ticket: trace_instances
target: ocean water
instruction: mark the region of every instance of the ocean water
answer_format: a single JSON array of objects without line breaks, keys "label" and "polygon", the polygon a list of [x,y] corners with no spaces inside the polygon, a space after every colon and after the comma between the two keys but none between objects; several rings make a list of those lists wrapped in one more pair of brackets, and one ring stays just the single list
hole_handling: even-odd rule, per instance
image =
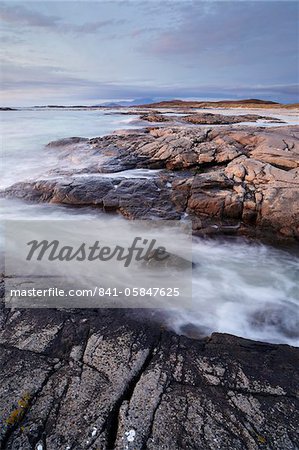
[{"label": "ocean water", "polygon": [[170,324],[176,332],[185,332],[196,327],[204,334],[209,334],[213,331],[224,332],[256,340],[277,343],[286,343],[299,347],[299,251],[292,252],[264,245],[250,243],[241,239],[223,240],[204,240],[195,238],[193,245],[193,260],[196,266],[193,272],[193,296],[194,306],[193,310],[181,309],[170,316]]},{"label": "ocean water", "polygon": [[37,178],[51,169],[56,167],[59,162],[54,148],[47,150],[46,146],[50,141],[73,136],[89,138],[108,134],[119,128],[132,128],[133,126],[127,116],[117,115],[108,115],[103,111],[98,110],[94,111],[88,110],[75,111],[71,110],[40,110],[24,110],[0,112],[0,129],[2,138],[1,151],[3,169],[0,184],[0,188],[10,185],[18,181]]},{"label": "ocean water", "polygon": [[[207,335],[214,331],[225,332],[252,339],[299,346],[299,257],[298,252],[274,248],[265,245],[248,243],[244,240],[205,240],[195,238],[193,244],[193,259],[196,264],[193,277],[193,309],[182,306],[170,311],[165,303],[166,312],[162,315],[171,330],[184,334],[192,334],[196,330],[202,335]],[[118,114],[108,115],[103,111],[40,110],[26,110],[22,111],[1,112],[2,156],[2,176],[0,182],[1,189],[19,181],[36,179],[61,163],[58,158],[54,148],[45,148],[46,144],[53,140],[73,136],[89,137],[102,136],[117,129],[136,127],[134,119]],[[101,212],[88,208],[77,209],[55,205],[28,204],[21,201],[0,199],[1,214],[4,219],[48,219],[82,219],[108,221],[108,216]],[[139,170],[122,174],[128,177],[139,177],[158,176],[158,171],[150,171]],[[120,217],[116,220],[126,220]]]}]

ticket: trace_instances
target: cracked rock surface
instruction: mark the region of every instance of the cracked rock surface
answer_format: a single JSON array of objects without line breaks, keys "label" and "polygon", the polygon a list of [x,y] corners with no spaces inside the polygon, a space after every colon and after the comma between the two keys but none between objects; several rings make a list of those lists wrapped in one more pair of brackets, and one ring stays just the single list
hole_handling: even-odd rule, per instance
[{"label": "cracked rock surface", "polygon": [[80,449],[168,449],[298,449],[298,350],[285,345],[265,344],[217,333],[203,340],[193,340],[164,331],[156,325],[130,318],[125,311],[113,310],[71,312],[48,310],[28,310],[10,311],[2,309],[0,334],[1,356],[0,408],[1,412],[1,440],[3,449],[45,449],[49,450]]},{"label": "cracked rock surface", "polygon": [[[297,126],[260,128],[239,126],[235,127],[184,127],[150,128],[136,131],[122,132],[108,136],[88,140],[73,138],[48,144],[57,153],[62,165],[42,179],[18,183],[6,189],[1,195],[31,201],[56,203],[77,206],[93,206],[105,211],[116,211],[129,218],[147,218],[178,219],[187,215],[192,219],[194,233],[200,234],[234,234],[294,240],[299,238],[299,134]],[[125,175],[133,169],[151,171],[153,176],[135,175]],[[67,170],[62,167],[65,161],[72,164]]]}]

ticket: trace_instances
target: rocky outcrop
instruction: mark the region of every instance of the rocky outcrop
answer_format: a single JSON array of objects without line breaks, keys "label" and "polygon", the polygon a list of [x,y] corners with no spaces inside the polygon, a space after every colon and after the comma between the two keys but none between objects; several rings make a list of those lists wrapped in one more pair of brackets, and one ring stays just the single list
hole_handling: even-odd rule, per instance
[{"label": "rocky outcrop", "polygon": [[174,204],[171,198],[171,193],[170,189],[165,188],[165,183],[161,180],[143,179],[107,178],[91,176],[87,178],[78,176],[80,177],[49,180],[43,180],[33,183],[21,183],[13,187],[13,191],[8,191],[6,195],[36,202],[45,202],[56,203],[75,206],[87,206],[96,207],[108,212],[119,212],[126,217],[132,219],[156,217],[171,219],[180,219],[180,213],[175,210]]},{"label": "rocky outcrop", "polygon": [[48,145],[47,143],[47,147],[64,147],[69,146],[75,144],[79,144],[85,142],[89,141],[88,140],[87,138],[77,137],[69,137],[71,138],[66,138],[51,142]]},{"label": "rocky outcrop", "polygon": [[256,122],[259,120],[276,123],[283,123],[283,121],[279,119],[262,116],[253,114],[241,115],[232,115],[226,116],[221,114],[209,113],[196,113],[181,115],[171,115],[163,114],[156,112],[152,112],[140,115],[140,119],[145,121],[158,123],[161,122],[169,122],[186,124],[203,125],[221,125],[241,123],[248,122]]},{"label": "rocky outcrop", "polygon": [[[165,219],[178,218],[188,214],[192,220],[194,232],[200,234],[237,234],[280,239],[299,239],[299,159],[298,128],[294,126],[276,128],[232,127],[212,128],[151,128],[139,131],[125,132],[86,141],[72,141],[51,143],[52,150],[57,152],[61,160],[75,161],[75,165],[65,171],[59,168],[48,177],[37,181],[16,184],[5,190],[2,195],[33,201],[42,201],[72,205],[90,205],[109,211],[117,211],[130,218],[147,218],[156,216]],[[142,168],[162,170],[153,177],[126,177],[126,170]]]},{"label": "rocky outcrop", "polygon": [[[153,113],[148,113],[142,114],[139,116],[140,120],[157,123],[162,122],[170,122],[174,121],[174,119],[173,118],[163,114],[161,114],[157,112],[151,112]],[[177,116],[175,116],[175,119],[176,119]]]},{"label": "rocky outcrop", "polygon": [[[260,343],[216,332],[207,338],[205,331],[184,326],[186,336],[179,336],[167,330],[167,311],[95,310],[5,309],[0,302],[0,420],[0,445],[2,449],[67,450],[118,450],[244,449],[295,450],[299,447],[298,374],[299,350],[290,346]],[[192,219],[194,232],[200,234],[224,233],[299,239],[299,155],[297,127],[270,128],[244,127],[195,127],[156,127],[92,139],[72,138],[50,143],[48,150],[57,153],[59,165],[41,179],[15,184],[4,191],[2,195],[38,202],[49,202],[74,206],[87,205],[107,211],[117,211],[129,218],[181,218],[187,215]],[[2,282],[0,290],[2,296],[5,287]]]},{"label": "rocky outcrop", "polygon": [[44,450],[73,449],[77,450],[90,449],[170,449],[273,449],[295,450],[298,445],[298,350],[289,346],[265,344],[217,333],[203,340],[194,340],[167,332],[148,320],[144,321],[125,311],[109,310],[79,312],[41,310],[1,311],[0,347],[1,383],[0,387],[1,439],[3,449],[33,449]]}]

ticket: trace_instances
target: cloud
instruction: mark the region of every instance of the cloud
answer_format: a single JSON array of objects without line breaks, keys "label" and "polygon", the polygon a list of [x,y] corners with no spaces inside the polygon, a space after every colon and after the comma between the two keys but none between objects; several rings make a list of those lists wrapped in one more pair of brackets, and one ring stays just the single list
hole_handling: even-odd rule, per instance
[{"label": "cloud", "polygon": [[[77,100],[112,98],[159,97],[232,98],[257,97],[291,102],[297,100],[298,60],[298,28],[296,22],[299,3],[284,1],[222,1],[174,0],[98,2],[85,1],[69,6],[42,6],[40,1],[37,6],[32,2],[2,4],[1,10],[6,44],[2,49],[7,60],[1,67],[1,83],[8,99],[10,94],[21,97],[26,92],[27,98],[35,98],[40,103],[45,98],[67,98]],[[82,35],[93,34],[85,40]]]},{"label": "cloud", "polygon": [[162,32],[154,39],[143,46],[142,51],[146,50],[156,56],[163,58],[173,58],[190,56],[199,57],[213,52],[215,61],[218,55],[226,53],[232,61],[239,62],[255,56],[256,60],[260,55],[268,52],[287,53],[294,51],[298,36],[297,20],[298,16],[298,2],[254,2],[239,2],[233,1],[221,2],[193,2],[191,7],[180,11],[177,23]]},{"label": "cloud", "polygon": [[59,27],[58,26],[58,30],[65,32],[79,33],[90,34],[95,33],[101,29],[112,25],[120,25],[126,22],[125,21],[121,19],[117,20],[111,19],[111,20],[88,22],[87,22],[81,25],[71,24],[64,24]]},{"label": "cloud", "polygon": [[139,38],[143,35],[145,35],[151,33],[156,32],[161,29],[157,27],[146,27],[142,28],[136,28],[123,36],[135,38]]},{"label": "cloud", "polygon": [[112,25],[120,25],[126,21],[122,19],[114,20],[116,19],[94,21],[81,24],[74,24],[62,21],[60,17],[52,15],[46,15],[39,12],[31,10],[21,5],[10,6],[3,4],[1,7],[1,11],[0,18],[2,21],[12,25],[18,25],[18,26],[34,28],[35,27],[44,28],[62,33],[78,33],[91,34],[96,32],[105,27]]},{"label": "cloud", "polygon": [[35,65],[31,63],[21,65],[6,59],[1,66],[1,84],[2,92],[15,93],[32,92],[33,97],[42,90],[48,95],[58,96],[62,93],[75,101],[79,96],[84,102],[84,98],[94,99],[109,98],[113,99],[150,97],[155,98],[196,98],[209,99],[258,98],[290,102],[298,102],[299,85],[294,83],[268,84],[235,84],[216,83],[212,84],[204,83],[157,83],[151,79],[145,82],[144,78],[136,79],[126,82],[117,80],[106,82],[88,78],[53,65]]},{"label": "cloud", "polygon": [[23,6],[19,5],[14,6],[10,6],[3,4],[1,6],[1,13],[0,18],[5,22],[12,24],[35,27],[55,27],[59,25],[60,18],[56,16],[48,16],[43,14],[36,11],[31,11]]},{"label": "cloud", "polygon": [[16,44],[20,44],[24,42],[24,39],[23,39],[18,36],[7,34],[5,35],[1,35],[0,38],[2,44],[11,44],[15,45]]},{"label": "cloud", "polygon": [[24,98],[27,104],[45,104],[49,101],[54,102],[71,104],[75,102],[85,103],[97,103],[103,98],[116,99],[129,99],[150,97],[158,99],[169,98],[191,98],[216,100],[223,99],[257,98],[273,100],[289,103],[298,101],[299,86],[295,84],[263,85],[240,85],[236,86],[199,84],[191,86],[181,84],[159,85],[154,83],[145,85],[141,80],[135,83],[123,83],[118,81],[100,82],[86,78],[77,77],[73,74],[51,66],[37,67],[28,66],[22,68],[22,77],[17,77],[15,73],[15,67],[11,66],[10,70],[6,69],[1,85],[3,92],[3,98],[8,105],[12,104],[12,100],[17,105],[21,104]]},{"label": "cloud", "polygon": [[64,89],[69,86],[72,90],[75,87],[89,86],[91,88],[95,88],[98,84],[90,80],[78,77],[74,74],[62,69],[61,67],[50,65],[45,65],[41,66],[32,64],[18,64],[7,60],[1,66],[1,87],[2,91],[31,89],[41,87],[47,88],[50,90],[53,88],[57,89],[58,88]]}]

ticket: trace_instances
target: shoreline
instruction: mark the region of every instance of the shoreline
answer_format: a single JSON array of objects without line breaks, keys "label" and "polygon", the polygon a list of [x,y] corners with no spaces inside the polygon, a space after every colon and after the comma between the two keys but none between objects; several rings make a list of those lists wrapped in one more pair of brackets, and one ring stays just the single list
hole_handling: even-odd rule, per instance
[{"label": "shoreline", "polygon": [[[154,311],[131,310],[68,310],[38,309],[8,310],[1,301],[0,314],[0,366],[5,379],[0,388],[3,424],[0,435],[4,448],[80,448],[122,449],[126,445],[140,449],[177,448],[178,438],[182,449],[192,442],[203,448],[215,448],[215,436],[221,436],[221,448],[276,448],[293,449],[297,442],[296,421],[299,349],[287,344],[272,344],[220,333],[207,334],[190,323],[185,323],[185,336],[168,330],[166,316],[158,321]],[[275,241],[284,222],[288,228],[281,236],[281,246],[292,238],[292,247],[297,246],[298,238],[290,233],[297,222],[296,202],[288,201],[282,216],[276,216],[273,199],[264,217],[262,207],[269,187],[282,192],[281,201],[288,195],[298,195],[299,190],[291,187],[287,179],[298,171],[297,143],[292,145],[299,126],[265,127],[241,125],[170,127],[149,126],[143,129],[128,130],[92,139],[69,138],[49,143],[46,148],[63,158],[71,157],[78,161],[78,167],[57,168],[52,178],[16,183],[1,195],[40,204],[45,202],[77,208],[92,206],[98,210],[116,212],[129,219],[139,218],[155,212],[163,220],[169,217],[181,218],[188,210],[198,230],[211,237],[223,234],[224,238],[238,239],[238,233],[248,235],[255,243],[255,224],[263,237],[268,231]],[[152,178],[123,178],[122,173],[139,169],[158,170]],[[256,194],[262,192],[261,204],[254,202]],[[245,222],[236,228],[240,218]],[[2,279],[2,296],[5,287]]]}]

